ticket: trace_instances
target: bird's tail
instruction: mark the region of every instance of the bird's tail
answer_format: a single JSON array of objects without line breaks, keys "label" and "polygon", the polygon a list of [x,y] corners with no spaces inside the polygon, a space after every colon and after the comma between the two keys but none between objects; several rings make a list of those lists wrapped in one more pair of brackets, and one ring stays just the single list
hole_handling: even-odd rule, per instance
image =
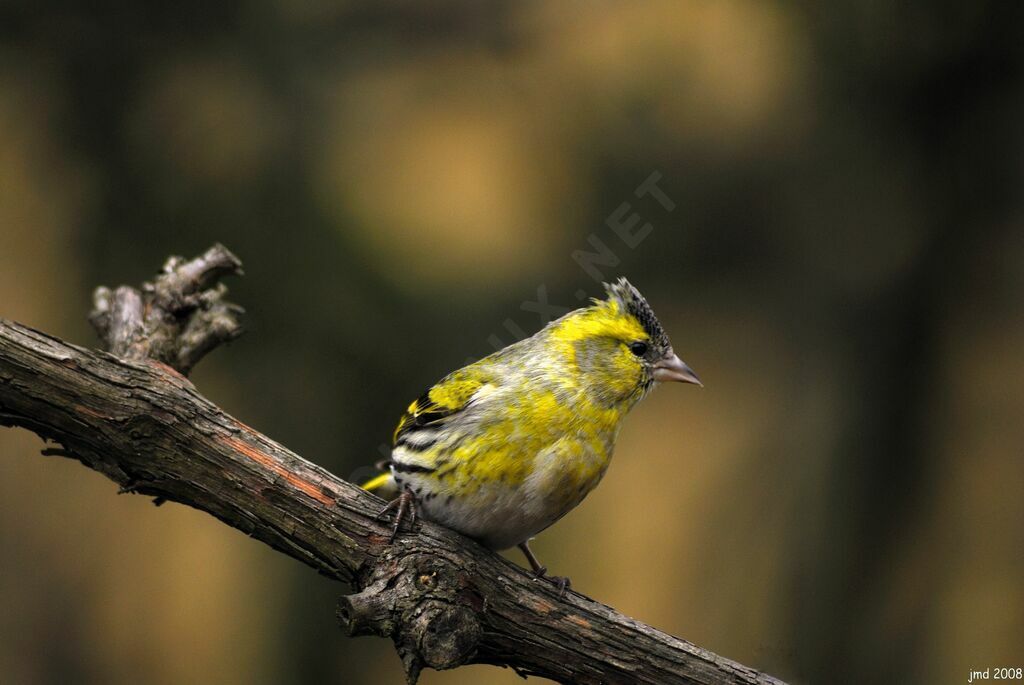
[{"label": "bird's tail", "polygon": [[386,487],[391,479],[391,473],[383,473],[364,483],[359,486],[368,491],[375,491],[380,489]]},{"label": "bird's tail", "polygon": [[399,493],[398,488],[389,470],[361,484],[362,488],[373,493],[386,500],[394,499]]}]

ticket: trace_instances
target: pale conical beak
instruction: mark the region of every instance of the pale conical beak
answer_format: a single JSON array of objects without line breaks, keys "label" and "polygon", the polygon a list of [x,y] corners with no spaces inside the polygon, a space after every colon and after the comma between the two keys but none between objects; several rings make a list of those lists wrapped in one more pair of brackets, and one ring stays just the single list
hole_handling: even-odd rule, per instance
[{"label": "pale conical beak", "polygon": [[675,354],[670,352],[670,356],[666,356],[654,364],[653,377],[655,381],[662,382],[667,382],[671,381],[695,384],[703,388],[703,385],[699,378],[693,370]]}]

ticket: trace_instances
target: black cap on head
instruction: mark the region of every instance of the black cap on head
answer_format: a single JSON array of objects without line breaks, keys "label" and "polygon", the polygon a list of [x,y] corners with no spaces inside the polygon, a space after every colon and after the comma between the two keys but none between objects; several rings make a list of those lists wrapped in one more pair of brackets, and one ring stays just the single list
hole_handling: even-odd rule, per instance
[{"label": "black cap on head", "polygon": [[672,347],[668,337],[647,301],[631,283],[624,277],[620,277],[616,282],[609,284],[604,284],[610,299],[614,299],[618,301],[624,310],[633,315],[639,322],[649,336],[652,344],[657,348],[665,351]]}]

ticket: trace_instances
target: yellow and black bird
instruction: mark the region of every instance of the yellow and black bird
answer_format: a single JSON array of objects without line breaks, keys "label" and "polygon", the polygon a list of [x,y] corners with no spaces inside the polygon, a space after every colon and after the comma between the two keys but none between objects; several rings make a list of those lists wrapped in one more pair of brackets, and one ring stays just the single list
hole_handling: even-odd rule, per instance
[{"label": "yellow and black bird", "polygon": [[[387,472],[363,485],[384,495],[399,495],[381,513],[396,509],[394,534],[405,519],[418,515],[463,533],[495,551],[519,546],[538,578],[547,573],[528,548],[528,540],[576,507],[599,482],[607,469],[623,418],[658,382],[673,381],[702,385],[696,374],[676,355],[667,336],[646,300],[625,278],[606,285],[607,297],[555,320],[534,335],[447,375],[407,408],[396,430]],[[565,589],[567,579],[551,578]]]}]

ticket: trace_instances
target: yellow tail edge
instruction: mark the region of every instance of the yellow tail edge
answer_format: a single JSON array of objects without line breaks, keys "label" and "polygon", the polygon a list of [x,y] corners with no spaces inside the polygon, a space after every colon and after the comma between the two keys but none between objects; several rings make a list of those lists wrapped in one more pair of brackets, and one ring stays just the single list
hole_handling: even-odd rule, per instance
[{"label": "yellow tail edge", "polygon": [[391,473],[384,473],[362,484],[361,487],[368,491],[373,491],[382,487],[387,484],[387,483],[391,477]]}]

